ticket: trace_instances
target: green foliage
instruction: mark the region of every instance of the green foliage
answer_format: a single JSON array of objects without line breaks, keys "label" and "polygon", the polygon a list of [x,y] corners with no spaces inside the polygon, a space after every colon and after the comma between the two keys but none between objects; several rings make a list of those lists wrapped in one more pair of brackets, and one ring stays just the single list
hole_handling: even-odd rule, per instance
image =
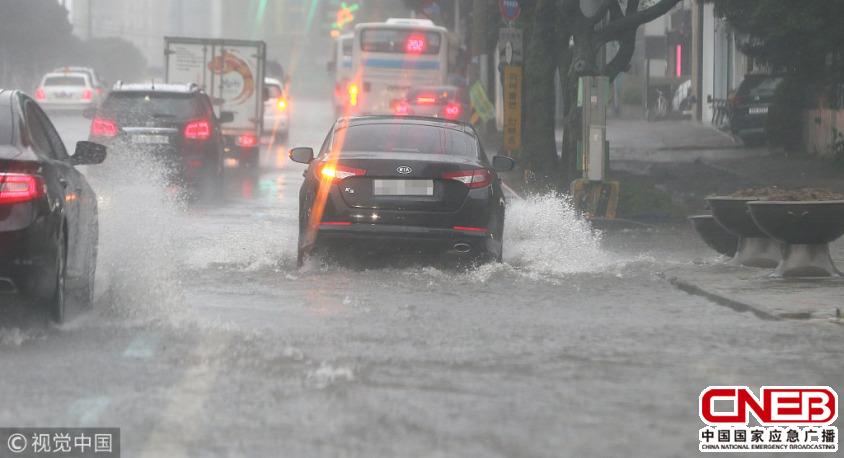
[{"label": "green foliage", "polygon": [[134,81],[146,74],[146,61],[140,50],[131,43],[121,38],[110,37],[108,38],[96,38],[84,43],[85,53],[90,58],[84,59],[83,63],[99,70],[106,81],[111,82],[122,80]]}]

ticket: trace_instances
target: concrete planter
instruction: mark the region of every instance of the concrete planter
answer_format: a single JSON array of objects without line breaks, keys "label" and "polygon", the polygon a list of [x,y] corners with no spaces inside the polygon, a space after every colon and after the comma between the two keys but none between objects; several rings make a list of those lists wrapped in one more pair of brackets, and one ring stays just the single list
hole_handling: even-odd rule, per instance
[{"label": "concrete planter", "polygon": [[738,250],[730,263],[751,267],[772,268],[777,267],[781,259],[781,243],[771,238],[758,227],[749,212],[748,203],[759,200],[755,198],[739,198],[718,196],[706,198],[712,211],[713,216],[718,223],[728,231],[738,237]]},{"label": "concrete planter", "polygon": [[788,277],[818,277],[841,276],[841,272],[834,265],[829,252],[829,243],[844,235],[844,201],[807,201],[803,202],[765,201],[748,202],[752,218],[764,233],[783,243],[782,258],[773,276]]},{"label": "concrete planter", "polygon": [[692,226],[698,234],[708,246],[717,252],[730,258],[734,257],[737,251],[738,243],[738,237],[728,231],[715,221],[714,217],[710,215],[697,215],[688,217]]}]

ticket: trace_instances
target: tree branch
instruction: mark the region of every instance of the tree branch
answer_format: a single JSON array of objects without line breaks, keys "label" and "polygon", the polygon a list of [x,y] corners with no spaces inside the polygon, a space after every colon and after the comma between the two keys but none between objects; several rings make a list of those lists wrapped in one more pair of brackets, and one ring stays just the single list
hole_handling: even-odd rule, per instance
[{"label": "tree branch", "polygon": [[643,10],[631,13],[620,19],[609,23],[603,27],[598,32],[598,41],[603,42],[613,41],[631,30],[635,30],[641,25],[651,21],[665,14],[675,6],[681,0],[659,0],[656,4]]},{"label": "tree branch", "polygon": [[616,8],[620,9],[619,0],[604,0],[597,10],[592,16],[588,17],[589,22],[594,25],[598,24],[602,20],[604,19],[611,8]]}]

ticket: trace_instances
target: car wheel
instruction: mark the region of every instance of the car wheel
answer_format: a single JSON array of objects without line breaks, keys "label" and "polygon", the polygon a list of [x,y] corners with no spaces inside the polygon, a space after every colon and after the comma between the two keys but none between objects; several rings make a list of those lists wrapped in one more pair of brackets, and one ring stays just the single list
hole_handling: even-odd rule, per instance
[{"label": "car wheel", "polygon": [[95,283],[97,261],[98,249],[98,224],[95,222],[91,230],[92,236],[92,240],[86,248],[85,255],[85,262],[84,277],[78,290],[75,295],[78,298],[79,304],[82,308],[89,309],[93,306],[94,301]]},{"label": "car wheel", "polygon": [[64,322],[66,310],[66,238],[62,229],[60,238],[58,242],[56,257],[56,268],[55,291],[53,295],[47,302],[47,307],[53,322],[60,324]]}]

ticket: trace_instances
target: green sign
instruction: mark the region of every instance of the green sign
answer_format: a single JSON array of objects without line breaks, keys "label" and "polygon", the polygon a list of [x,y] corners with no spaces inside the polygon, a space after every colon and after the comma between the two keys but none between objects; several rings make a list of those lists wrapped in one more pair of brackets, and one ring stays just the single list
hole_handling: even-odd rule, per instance
[{"label": "green sign", "polygon": [[495,117],[495,108],[488,98],[483,87],[479,82],[475,82],[471,87],[469,93],[471,106],[482,121],[487,122]]}]

